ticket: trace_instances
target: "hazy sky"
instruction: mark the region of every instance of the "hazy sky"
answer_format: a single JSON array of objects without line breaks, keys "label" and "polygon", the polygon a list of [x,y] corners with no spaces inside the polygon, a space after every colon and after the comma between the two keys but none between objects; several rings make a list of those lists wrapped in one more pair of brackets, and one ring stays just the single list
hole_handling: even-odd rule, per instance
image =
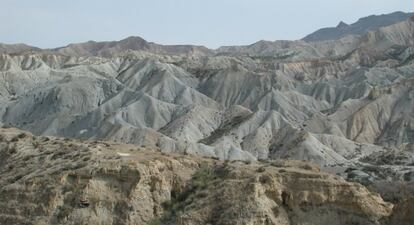
[{"label": "hazy sky", "polygon": [[111,40],[118,40],[131,36],[140,36],[147,40],[163,44],[195,44],[204,45],[213,48],[223,45],[250,44],[260,40],[299,39],[317,29],[328,26],[336,26],[338,22],[342,20],[348,23],[355,22],[358,18],[374,14],[389,13],[395,11],[401,11],[410,12],[414,11],[414,0],[282,0],[110,0],[0,0],[0,43],[25,43],[40,47],[56,47],[75,42]]}]

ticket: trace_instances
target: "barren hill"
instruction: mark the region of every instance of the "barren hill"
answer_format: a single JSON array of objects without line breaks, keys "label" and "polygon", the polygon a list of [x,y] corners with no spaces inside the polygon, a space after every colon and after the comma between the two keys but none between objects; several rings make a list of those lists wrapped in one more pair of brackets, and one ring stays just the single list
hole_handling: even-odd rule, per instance
[{"label": "barren hill", "polygon": [[130,145],[95,141],[77,141],[68,139],[48,137],[39,137],[14,129],[0,129],[0,171],[2,175],[0,179],[0,224],[7,224],[184,224],[276,224],[280,225],[301,224],[370,224],[387,223],[394,214],[399,216],[393,222],[405,221],[410,218],[406,213],[407,207],[398,206],[398,211],[392,212],[392,204],[384,202],[378,194],[370,192],[360,184],[346,182],[342,178],[322,172],[316,167],[308,163],[296,161],[272,161],[247,164],[243,162],[227,162],[211,159],[186,156],[161,154],[158,150]]}]

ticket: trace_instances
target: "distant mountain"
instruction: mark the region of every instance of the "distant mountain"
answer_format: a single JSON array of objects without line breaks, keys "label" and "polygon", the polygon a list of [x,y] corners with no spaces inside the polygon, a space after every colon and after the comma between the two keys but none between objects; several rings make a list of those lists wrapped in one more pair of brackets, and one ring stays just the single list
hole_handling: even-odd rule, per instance
[{"label": "distant mountain", "polygon": [[119,41],[101,42],[90,41],[83,43],[70,44],[67,46],[51,50],[65,55],[76,56],[93,56],[110,57],[128,50],[140,50],[157,54],[178,55],[210,55],[214,52],[203,46],[183,45],[162,45],[147,41],[140,37],[133,36]]},{"label": "distant mountain", "polygon": [[[368,31],[362,35],[354,35],[348,36],[335,40],[311,42],[307,42],[302,40],[292,41],[260,41],[250,45],[240,46],[224,46],[217,49],[215,54],[222,55],[240,56],[263,57],[270,57],[276,59],[282,60],[286,59],[298,61],[305,60],[325,58],[335,58],[345,56],[356,50],[360,51],[364,50],[375,49],[378,51],[382,51],[394,46],[410,46],[414,44],[414,16],[412,18],[392,24],[388,26],[384,26],[372,31]],[[350,26],[342,23],[338,27]]]},{"label": "distant mountain", "polygon": [[38,50],[38,48],[34,47],[24,44],[4,44],[0,43],[0,54],[4,53],[8,54],[12,54],[24,52],[34,50]]},{"label": "distant mountain", "polygon": [[313,33],[306,36],[302,40],[309,42],[313,42],[329,40],[336,40],[348,35],[362,35],[370,31],[377,30],[378,28],[386,26],[406,20],[414,15],[414,13],[395,12],[390,14],[377,15],[373,15],[359,19],[358,21],[354,23],[349,25],[341,21],[336,27],[322,28]]},{"label": "distant mountain", "polygon": [[155,44],[138,37],[132,37],[112,42],[89,42],[69,45],[65,47],[17,55],[0,54],[0,122],[31,131],[36,134],[83,138],[96,138],[158,147],[173,152],[185,152],[231,160],[280,158],[305,159],[322,165],[352,164],[370,152],[360,153],[359,143],[367,144],[366,148],[380,152],[386,147],[402,149],[413,144],[414,110],[413,86],[414,82],[414,21],[407,20],[358,36],[346,37],[339,40],[324,42],[286,41],[261,41],[248,46],[221,47],[213,56],[205,56],[213,51],[197,46],[168,46]]}]

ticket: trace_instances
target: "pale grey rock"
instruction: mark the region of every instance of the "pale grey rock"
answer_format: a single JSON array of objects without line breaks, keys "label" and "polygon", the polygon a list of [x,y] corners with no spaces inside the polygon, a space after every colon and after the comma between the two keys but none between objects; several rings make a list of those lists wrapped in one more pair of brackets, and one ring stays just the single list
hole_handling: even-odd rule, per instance
[{"label": "pale grey rock", "polygon": [[[261,41],[252,45],[223,47],[215,51],[193,46],[162,46],[134,37],[116,42],[92,42],[70,45],[62,48],[12,54],[5,53],[0,55],[0,113],[2,124],[7,124],[31,131],[35,134],[70,137],[85,139],[100,139],[153,147],[163,152],[198,155],[226,160],[265,160],[282,158],[313,161],[326,170],[346,176],[345,169],[353,167],[361,169],[377,166],[374,172],[363,171],[374,179],[380,179],[382,175],[396,179],[402,179],[403,175],[412,170],[408,161],[398,166],[393,163],[379,165],[379,160],[391,150],[404,151],[414,144],[414,95],[413,91],[414,57],[414,21],[407,20],[364,33],[360,36],[349,36],[334,40],[310,43],[303,41]],[[412,152],[406,151],[405,158],[411,159]],[[341,24],[341,29],[348,26]]]}]

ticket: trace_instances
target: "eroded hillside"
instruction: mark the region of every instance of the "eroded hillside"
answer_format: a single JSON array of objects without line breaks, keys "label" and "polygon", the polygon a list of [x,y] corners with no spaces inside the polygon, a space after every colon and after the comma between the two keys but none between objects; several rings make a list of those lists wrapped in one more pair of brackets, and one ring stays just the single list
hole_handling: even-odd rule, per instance
[{"label": "eroded hillside", "polygon": [[159,224],[275,224],[279,225],[298,224],[322,225],[339,224],[388,224],[392,219],[392,224],[405,225],[404,221],[410,221],[408,202],[399,205],[393,214],[393,204],[384,202],[378,194],[369,191],[360,184],[346,182],[343,178],[323,172],[316,166],[305,162],[276,160],[249,163],[238,161],[231,162],[185,155],[166,155],[155,149],[111,142],[91,141],[80,141],[61,138],[33,136],[29,133],[14,128],[0,129],[0,173],[0,224]]}]

